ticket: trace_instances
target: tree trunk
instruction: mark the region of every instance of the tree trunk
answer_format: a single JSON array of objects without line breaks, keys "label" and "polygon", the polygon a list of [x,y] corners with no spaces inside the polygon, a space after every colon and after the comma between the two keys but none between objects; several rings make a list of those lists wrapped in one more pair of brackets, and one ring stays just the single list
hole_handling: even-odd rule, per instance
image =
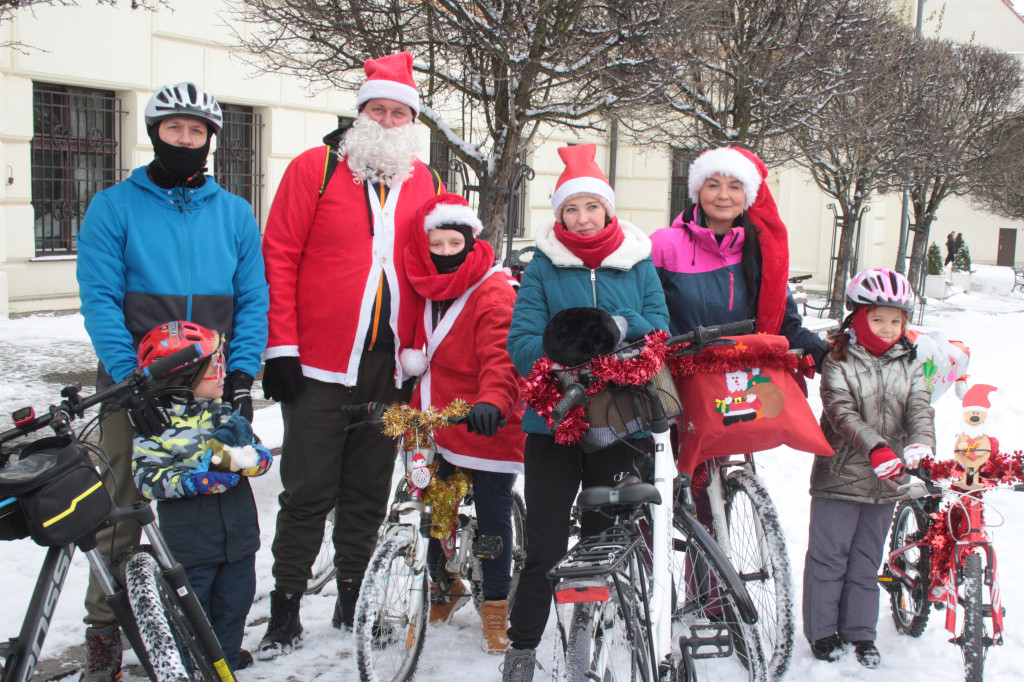
[{"label": "tree trunk", "polygon": [[849,271],[854,251],[854,239],[857,222],[854,217],[859,212],[852,207],[845,210],[842,217],[842,225],[838,252],[835,256],[837,260],[834,270],[829,299],[831,303],[829,316],[834,319],[843,320],[847,280],[850,275]]},{"label": "tree trunk", "polygon": [[915,293],[923,297],[924,277],[926,273],[926,257],[930,234],[930,225],[934,216],[928,215],[919,218],[915,213],[915,219],[917,227],[914,232],[910,264],[908,271],[908,278]]}]

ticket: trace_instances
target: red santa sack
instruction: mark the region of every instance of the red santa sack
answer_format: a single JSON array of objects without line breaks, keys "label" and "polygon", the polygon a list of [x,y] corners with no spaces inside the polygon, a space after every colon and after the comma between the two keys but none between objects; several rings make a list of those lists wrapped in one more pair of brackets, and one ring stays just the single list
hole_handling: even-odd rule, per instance
[{"label": "red santa sack", "polygon": [[680,395],[683,410],[678,465],[680,472],[692,473],[699,464],[712,457],[761,451],[783,445],[818,455],[829,456],[835,454],[824,436],[805,397],[791,375],[798,358],[788,353],[788,341],[782,336],[756,334],[732,338],[736,345],[711,346],[697,356],[672,358],[669,362]]}]

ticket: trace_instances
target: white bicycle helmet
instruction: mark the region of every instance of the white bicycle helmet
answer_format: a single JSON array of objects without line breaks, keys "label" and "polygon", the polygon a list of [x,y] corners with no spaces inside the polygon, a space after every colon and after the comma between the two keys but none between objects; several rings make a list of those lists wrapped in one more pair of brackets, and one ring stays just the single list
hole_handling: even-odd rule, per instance
[{"label": "white bicycle helmet", "polygon": [[145,120],[148,127],[154,125],[164,118],[182,115],[194,116],[205,120],[212,126],[214,134],[220,133],[223,123],[223,117],[221,107],[213,96],[192,82],[183,82],[175,85],[166,85],[158,89],[146,105]]},{"label": "white bicycle helmet", "polygon": [[912,313],[916,302],[916,297],[907,278],[903,275],[888,268],[874,268],[865,270],[854,276],[848,287],[846,303],[851,310],[859,306],[881,306],[898,308]]}]

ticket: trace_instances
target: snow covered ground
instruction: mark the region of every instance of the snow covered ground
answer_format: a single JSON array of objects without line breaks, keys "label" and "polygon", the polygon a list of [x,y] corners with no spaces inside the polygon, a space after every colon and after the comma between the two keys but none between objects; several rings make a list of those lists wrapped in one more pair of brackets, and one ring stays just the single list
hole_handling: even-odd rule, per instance
[{"label": "snow covered ground", "polygon": [[[1017,393],[1016,381],[1024,381],[1022,342],[1024,335],[1024,293],[1010,293],[1013,277],[1011,269],[977,265],[970,292],[929,304],[925,327],[941,330],[948,338],[963,340],[971,349],[970,382],[999,385],[1005,393],[993,400],[991,432],[999,438],[1003,451],[1024,449],[1024,405],[1010,398]],[[11,410],[32,403],[39,412],[58,397],[60,384],[45,382],[44,375],[87,371],[95,362],[79,315],[42,315],[0,321],[0,416],[0,428],[7,428]],[[788,679],[825,681],[853,679],[900,680],[904,682],[943,682],[964,679],[959,650],[949,642],[941,614],[934,611],[927,630],[919,640],[898,635],[892,625],[887,598],[883,591],[878,633],[883,665],[875,672],[864,671],[851,656],[833,665],[814,660],[799,634]],[[1024,679],[1019,661],[1024,657],[1024,582],[1018,578],[1024,568],[1024,545],[1017,540],[1024,531],[1024,495],[1001,491],[988,495],[990,523],[1002,517],[1003,525],[990,531],[998,551],[1003,603],[1007,611],[1004,646],[991,649],[986,666],[986,680]],[[307,634],[303,648],[274,662],[261,662],[239,674],[239,680],[347,680],[356,678],[351,635],[333,630],[329,624],[335,594],[329,586],[323,596],[304,598],[301,617]],[[417,679],[429,682],[499,679],[500,658],[483,654],[479,648],[479,620],[469,606],[457,614],[452,625],[429,629]],[[760,468],[779,509],[793,564],[796,594],[800,595],[809,503],[807,487],[811,456],[783,448],[757,455]],[[0,574],[4,575],[0,604],[0,639],[16,635],[44,551],[28,539],[0,546]],[[270,553],[280,482],[275,470],[253,482],[260,510],[263,547],[257,558],[259,582],[249,621],[262,621],[247,628],[245,645],[254,649],[264,630],[272,585]],[[82,603],[88,568],[81,554],[75,560],[42,655],[52,657],[83,640]],[[960,401],[950,392],[936,404],[936,426],[940,457],[949,457],[960,417]],[[256,430],[268,445],[279,445],[281,437],[280,412],[275,406],[257,411]],[[552,636],[547,636],[539,658],[546,668],[552,660]],[[816,387],[812,386],[812,407],[820,413]],[[801,631],[797,603],[797,632]],[[535,679],[548,679],[540,671]]]}]

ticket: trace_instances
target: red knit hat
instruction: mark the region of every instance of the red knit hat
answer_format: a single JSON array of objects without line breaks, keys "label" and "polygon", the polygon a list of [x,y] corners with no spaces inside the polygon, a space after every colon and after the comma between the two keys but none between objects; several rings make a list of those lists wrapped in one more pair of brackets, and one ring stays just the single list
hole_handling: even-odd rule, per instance
[{"label": "red knit hat", "polygon": [[558,153],[566,167],[557,182],[552,198],[552,206],[556,220],[561,220],[561,207],[571,196],[579,194],[589,194],[597,197],[610,217],[614,215],[615,201],[615,193],[603,172],[596,163],[596,144],[585,144],[558,148]]},{"label": "red knit hat", "polygon": [[994,391],[998,391],[997,387],[991,385],[977,384],[968,389],[962,400],[963,409],[968,410],[988,411],[991,405],[988,395]]},{"label": "red knit hat", "polygon": [[407,51],[374,59],[366,60],[364,64],[366,79],[359,90],[357,98],[357,107],[362,107],[367,101],[377,98],[386,98],[405,104],[412,108],[415,117],[419,115],[419,100],[415,82],[413,78],[413,56]]},{"label": "red knit hat", "polygon": [[420,222],[425,232],[429,232],[435,229],[458,229],[464,227],[470,228],[473,236],[477,236],[483,230],[483,226],[475,211],[471,208],[465,198],[456,194],[445,193],[433,197],[420,208]]},{"label": "red knit hat", "polygon": [[747,206],[746,213],[759,230],[759,240],[762,257],[761,284],[757,312],[757,331],[761,333],[778,334],[784,317],[788,294],[789,256],[788,231],[780,216],[773,197],[765,181],[768,173],[766,165],[758,156],[747,150],[736,147],[730,148],[749,160],[756,167],[760,180],[755,200]]}]

